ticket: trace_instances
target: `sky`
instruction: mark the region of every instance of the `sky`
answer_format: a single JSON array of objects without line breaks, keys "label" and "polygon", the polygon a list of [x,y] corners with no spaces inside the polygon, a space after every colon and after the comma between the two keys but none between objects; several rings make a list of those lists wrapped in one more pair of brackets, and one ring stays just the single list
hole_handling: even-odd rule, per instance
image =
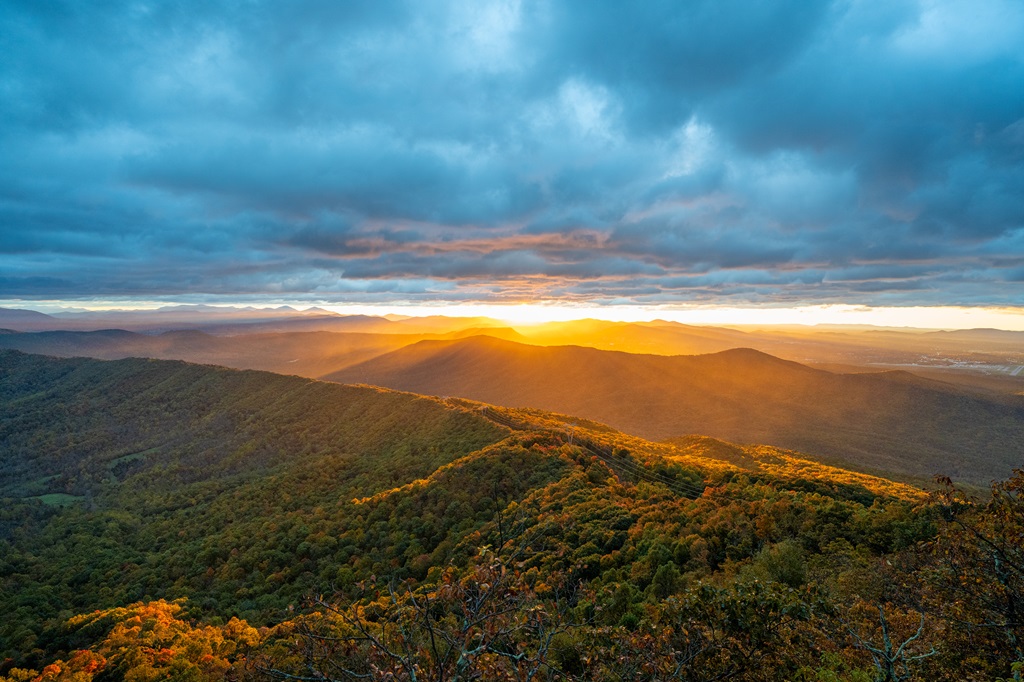
[{"label": "sky", "polygon": [[998,308],[1019,319],[1024,307],[1024,3],[1017,1],[706,0],[632,3],[566,1],[260,2],[8,2],[0,6],[0,294],[5,303],[143,301],[259,303],[267,300],[343,306],[542,304],[651,310],[667,307],[817,310]]}]

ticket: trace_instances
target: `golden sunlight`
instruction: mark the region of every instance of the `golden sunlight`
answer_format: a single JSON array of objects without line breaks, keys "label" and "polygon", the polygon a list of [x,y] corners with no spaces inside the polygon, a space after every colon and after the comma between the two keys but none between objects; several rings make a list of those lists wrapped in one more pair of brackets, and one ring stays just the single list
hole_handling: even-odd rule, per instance
[{"label": "golden sunlight", "polygon": [[320,307],[342,314],[388,315],[410,316],[443,315],[454,317],[487,317],[503,321],[514,326],[587,319],[627,322],[649,321],[658,319],[686,324],[728,326],[819,325],[861,325],[939,329],[993,328],[1024,331],[1024,313],[1012,308],[939,306],[935,307],[876,307],[845,305],[822,305],[783,308],[767,307],[752,308],[700,306],[626,306],[572,305],[540,303],[525,303],[512,305],[467,304],[463,305],[423,306],[324,305]]}]

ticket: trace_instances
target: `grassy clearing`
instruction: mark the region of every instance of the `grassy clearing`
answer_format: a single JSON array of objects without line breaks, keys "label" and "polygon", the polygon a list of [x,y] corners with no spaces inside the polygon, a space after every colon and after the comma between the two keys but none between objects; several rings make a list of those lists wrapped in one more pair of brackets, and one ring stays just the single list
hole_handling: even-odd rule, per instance
[{"label": "grassy clearing", "polygon": [[46,505],[51,506],[68,506],[84,499],[84,497],[62,493],[47,493],[49,494],[39,495],[28,499],[37,499],[41,501]]},{"label": "grassy clearing", "polygon": [[157,446],[138,452],[132,453],[118,457],[108,462],[107,466],[111,469],[120,464],[127,463],[143,459],[148,456],[156,453],[160,451],[161,447]]}]

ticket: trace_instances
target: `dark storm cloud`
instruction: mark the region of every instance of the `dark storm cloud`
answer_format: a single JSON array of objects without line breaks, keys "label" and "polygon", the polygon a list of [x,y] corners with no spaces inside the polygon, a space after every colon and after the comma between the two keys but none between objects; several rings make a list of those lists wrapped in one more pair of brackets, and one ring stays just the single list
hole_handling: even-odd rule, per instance
[{"label": "dark storm cloud", "polygon": [[828,3],[797,0],[751,3],[741,0],[613,4],[597,9],[589,2],[574,0],[555,7],[559,31],[553,38],[553,57],[564,64],[575,65],[597,81],[609,84],[622,94],[630,129],[641,133],[666,134],[700,108],[705,98],[770,74],[801,52],[820,28]]},{"label": "dark storm cloud", "polygon": [[698,301],[1021,304],[1024,300],[1024,8],[1017,2],[906,1],[646,2],[636,6],[565,2],[254,2],[5,3],[0,15],[0,297],[57,298],[108,296],[286,296],[307,300],[474,299],[533,296],[614,302]]}]

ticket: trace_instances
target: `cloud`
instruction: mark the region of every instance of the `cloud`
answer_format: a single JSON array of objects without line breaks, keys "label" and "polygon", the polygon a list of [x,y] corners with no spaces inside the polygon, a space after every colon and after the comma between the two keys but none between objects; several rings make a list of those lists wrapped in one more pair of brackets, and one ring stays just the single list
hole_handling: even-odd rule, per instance
[{"label": "cloud", "polygon": [[1018,3],[903,0],[896,2],[648,2],[635,6],[525,0],[337,3],[306,0],[296,3],[9,3],[0,17],[0,147],[0,282],[6,295],[25,298],[290,296],[302,300],[519,300],[525,296],[639,303],[699,301],[1019,304],[1024,252],[1024,13]]}]

